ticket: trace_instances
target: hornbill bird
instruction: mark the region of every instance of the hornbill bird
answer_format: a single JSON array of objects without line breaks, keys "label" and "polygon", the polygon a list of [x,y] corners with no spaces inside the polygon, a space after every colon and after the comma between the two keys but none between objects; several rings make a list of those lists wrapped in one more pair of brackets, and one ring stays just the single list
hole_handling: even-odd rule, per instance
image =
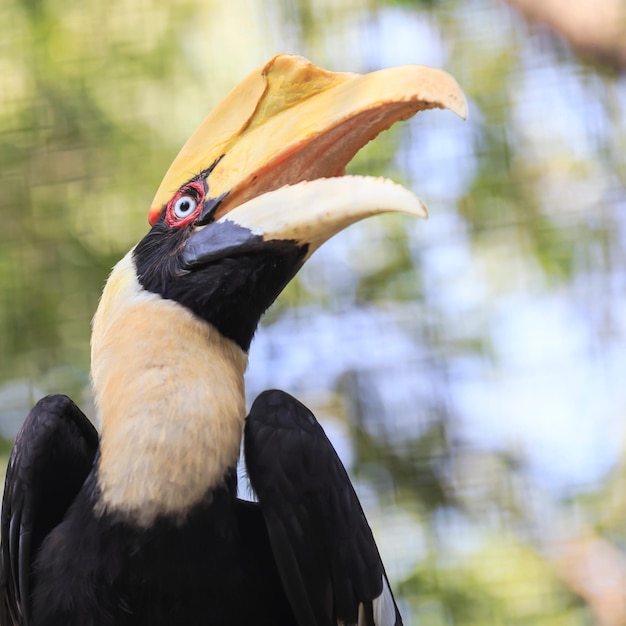
[{"label": "hornbill bird", "polygon": [[[0,622],[1,626],[240,626],[244,624],[316,626],[396,626],[402,623],[374,539],[346,471],[311,411],[283,391],[266,391],[255,400],[246,418],[244,383],[247,355],[259,319],[316,248],[336,233],[359,219],[391,210],[425,217],[425,207],[411,192],[385,179],[345,175],[345,166],[362,146],[395,122],[428,108],[447,108],[465,118],[467,105],[458,84],[445,72],[421,66],[403,66],[362,75],[324,71],[299,56],[278,55],[250,75],[219,104],[186,143],[166,174],[149,212],[150,231],[112,270],[93,321],[91,376],[100,428],[99,433],[68,396],[47,395],[33,407],[16,439],[8,464],[1,518]],[[242,439],[246,466],[258,503],[237,499],[236,470]]]}]

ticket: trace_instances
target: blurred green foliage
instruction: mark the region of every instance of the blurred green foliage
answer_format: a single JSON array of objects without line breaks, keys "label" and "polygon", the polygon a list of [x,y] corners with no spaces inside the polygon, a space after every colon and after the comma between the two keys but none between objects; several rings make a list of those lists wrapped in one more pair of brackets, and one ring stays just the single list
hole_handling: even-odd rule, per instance
[{"label": "blurred green foliage", "polygon": [[[25,413],[34,393],[65,392],[89,409],[89,323],[109,268],[147,231],[146,212],[160,177],[184,140],[215,102],[247,72],[278,51],[299,52],[330,69],[366,71],[395,60],[407,63],[407,44],[457,77],[471,100],[468,124],[432,113],[392,130],[365,148],[350,166],[349,172],[387,176],[428,193],[432,223],[414,225],[395,218],[368,222],[341,236],[342,254],[332,247],[294,281],[265,319],[266,327],[279,327],[292,314],[306,322],[321,305],[339,314],[368,307],[387,315],[416,353],[412,361],[385,366],[349,366],[324,394],[307,398],[313,409],[327,413],[347,429],[352,459],[350,470],[364,488],[365,500],[408,624],[618,624],[626,613],[605,611],[607,599],[575,569],[589,567],[597,545],[616,558],[603,561],[593,577],[610,579],[624,575],[624,469],[619,459],[605,470],[606,480],[551,493],[535,482],[527,467],[527,451],[514,446],[489,447],[469,438],[454,381],[474,371],[495,388],[506,373],[497,365],[511,349],[496,328],[503,300],[523,294],[544,298],[557,294],[583,317],[594,354],[603,353],[608,343],[624,347],[617,301],[625,286],[617,270],[623,267],[626,133],[624,81],[586,66],[542,31],[534,32],[503,5],[488,0],[319,2],[288,0],[267,3],[130,0],[76,3],[65,0],[4,0],[0,14],[0,425],[15,408]],[[415,390],[406,402],[390,408],[380,381],[401,376],[412,371]],[[290,367],[292,355],[276,352],[266,367]],[[572,548],[580,537],[596,538],[581,557]],[[380,328],[382,349],[392,341]],[[7,455],[9,445],[2,439],[0,455]],[[414,27],[408,41],[399,36]]]}]

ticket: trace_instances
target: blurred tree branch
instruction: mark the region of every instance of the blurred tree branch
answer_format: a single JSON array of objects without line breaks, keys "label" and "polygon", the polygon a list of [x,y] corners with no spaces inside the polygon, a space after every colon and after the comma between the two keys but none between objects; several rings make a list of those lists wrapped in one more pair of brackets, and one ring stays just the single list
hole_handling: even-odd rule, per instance
[{"label": "blurred tree branch", "polygon": [[626,71],[626,2],[622,0],[578,0],[574,3],[569,0],[508,0],[509,4],[521,12],[529,21],[544,23],[561,36],[577,51],[590,56],[621,71]]}]

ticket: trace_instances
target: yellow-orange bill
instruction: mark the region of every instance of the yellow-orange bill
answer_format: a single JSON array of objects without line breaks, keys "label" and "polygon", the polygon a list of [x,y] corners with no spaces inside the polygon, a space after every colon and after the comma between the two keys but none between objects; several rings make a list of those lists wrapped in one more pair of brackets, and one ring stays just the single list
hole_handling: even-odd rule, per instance
[{"label": "yellow-orange bill", "polygon": [[462,91],[456,81],[444,71],[417,65],[399,66],[362,75],[330,72],[317,67],[302,57],[290,55],[278,55],[244,79],[208,116],[183,147],[166,174],[156,194],[149,212],[150,224],[156,223],[164,207],[180,187],[219,161],[208,176],[209,197],[216,198],[227,192],[215,215],[217,219],[235,207],[266,192],[307,180],[343,175],[347,164],[361,147],[397,121],[407,119],[419,111],[432,108],[447,108],[463,118],[467,116],[467,105]]}]

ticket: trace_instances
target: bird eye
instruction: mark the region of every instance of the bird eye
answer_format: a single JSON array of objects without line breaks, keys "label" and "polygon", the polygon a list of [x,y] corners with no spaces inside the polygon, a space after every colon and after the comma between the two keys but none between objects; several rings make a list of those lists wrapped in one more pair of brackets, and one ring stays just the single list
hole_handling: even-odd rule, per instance
[{"label": "bird eye", "polygon": [[201,181],[191,181],[180,189],[173,197],[168,204],[165,214],[165,222],[171,228],[180,228],[190,224],[198,217],[206,191],[205,184]]},{"label": "bird eye", "polygon": [[198,205],[196,198],[190,195],[184,195],[177,199],[173,207],[173,211],[174,215],[177,219],[184,219],[188,217],[193,214],[196,209]]}]

